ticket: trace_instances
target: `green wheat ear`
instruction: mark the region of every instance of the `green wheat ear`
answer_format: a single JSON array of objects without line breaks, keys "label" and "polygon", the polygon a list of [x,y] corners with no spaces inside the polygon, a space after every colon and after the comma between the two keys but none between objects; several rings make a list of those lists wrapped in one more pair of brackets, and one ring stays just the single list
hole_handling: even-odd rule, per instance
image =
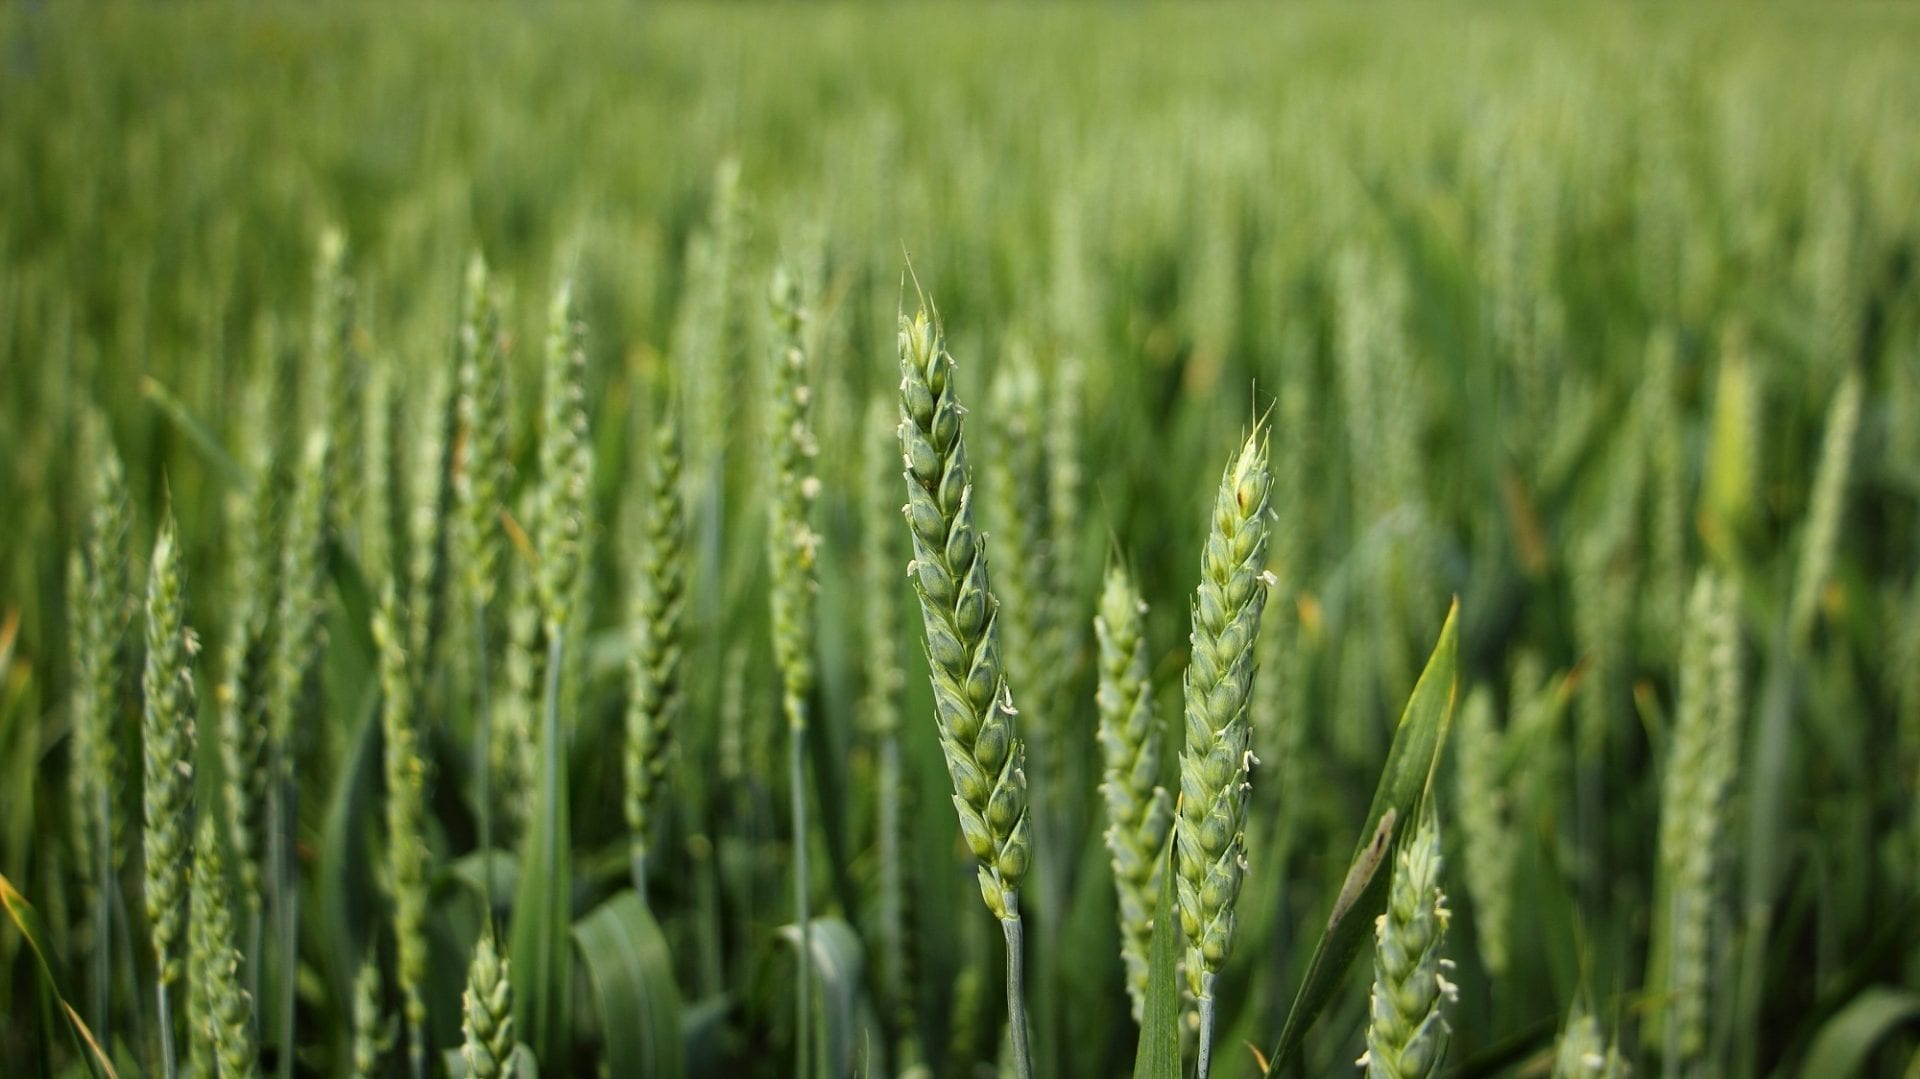
[{"label": "green wheat ear", "polygon": [[1173,818],[1171,794],[1158,784],[1162,731],[1153,711],[1144,632],[1145,606],[1125,569],[1117,564],[1109,568],[1094,625],[1098,644],[1099,677],[1096,698],[1099,715],[1098,736],[1104,759],[1103,793],[1109,825],[1105,833],[1118,895],[1122,956],[1134,1020],[1139,1023],[1143,1014],[1161,857]]},{"label": "green wheat ear", "polygon": [[1266,572],[1269,476],[1264,430],[1255,429],[1229,465],[1219,485],[1201,565],[1201,579],[1192,608],[1192,651],[1185,682],[1186,743],[1181,757],[1181,800],[1176,842],[1177,890],[1182,928],[1188,942],[1187,973],[1190,991],[1203,1002],[1211,996],[1210,980],[1222,969],[1230,952],[1235,922],[1234,905],[1245,869],[1245,810],[1252,756],[1248,706],[1255,675],[1254,650],[1271,578]]},{"label": "green wheat ear", "polygon": [[199,643],[184,619],[185,582],[173,520],[170,513],[162,520],[154,548],[147,600],[147,658],[144,680],[146,703],[143,731],[145,833],[145,901],[162,988],[180,979],[182,972],[183,923],[189,887],[195,750],[195,695],[192,665]]},{"label": "green wheat ear", "polygon": [[635,592],[632,653],[629,662],[630,699],[627,714],[625,754],[625,810],[636,886],[644,897],[645,866],[655,803],[667,776],[668,744],[682,708],[684,648],[682,629],[687,574],[686,513],[681,487],[682,461],[677,424],[664,418],[656,431],[648,473],[648,515],[641,541],[639,579]]},{"label": "green wheat ear", "polygon": [[1442,954],[1450,917],[1439,881],[1444,865],[1437,817],[1430,802],[1412,839],[1402,846],[1395,863],[1387,910],[1376,921],[1376,948],[1366,1052],[1360,1060],[1370,1079],[1426,1079],[1439,1074],[1451,1033],[1443,1013],[1457,992],[1445,975],[1452,965]]},{"label": "green wheat ear", "polygon": [[495,1079],[510,1074],[515,1043],[512,1026],[512,995],[509,960],[500,954],[491,933],[483,933],[475,949],[463,998],[461,1057],[473,1079]]},{"label": "green wheat ear", "polygon": [[985,542],[974,523],[961,408],[951,382],[954,366],[936,322],[923,309],[914,319],[900,319],[899,348],[902,373],[900,438],[909,498],[905,510],[913,542],[912,574],[922,611],[940,741],[956,794],[953,799],[967,846],[980,863],[979,879],[984,901],[998,919],[1018,917],[1018,891],[1031,859],[1022,746],[1015,729],[1016,714],[1001,662],[996,623],[997,604],[990,590]]},{"label": "green wheat ear", "polygon": [[253,1000],[241,983],[242,956],[237,944],[228,879],[220,843],[220,830],[212,814],[202,819],[195,844],[192,931],[197,959],[195,975],[202,983],[194,988],[197,1005],[192,1014],[196,1051],[210,1050],[202,1060],[216,1064],[220,1076],[250,1076],[256,1073]]}]

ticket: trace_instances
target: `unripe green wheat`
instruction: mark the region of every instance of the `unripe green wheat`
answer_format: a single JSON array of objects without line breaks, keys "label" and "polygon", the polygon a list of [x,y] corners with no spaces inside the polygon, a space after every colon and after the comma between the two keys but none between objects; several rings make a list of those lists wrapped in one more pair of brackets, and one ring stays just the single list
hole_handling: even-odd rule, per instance
[{"label": "unripe green wheat", "polygon": [[1192,609],[1192,651],[1185,681],[1186,742],[1181,759],[1181,797],[1176,846],[1179,911],[1186,940],[1188,989],[1203,1003],[1211,998],[1210,982],[1229,958],[1235,919],[1234,906],[1244,871],[1244,818],[1252,755],[1248,706],[1255,675],[1254,649],[1272,575],[1266,572],[1269,475],[1264,431],[1256,427],[1227,468],[1217,493],[1201,565],[1201,580]]},{"label": "unripe green wheat", "polygon": [[812,650],[818,535],[813,531],[811,507],[820,487],[812,459],[818,454],[810,419],[812,390],[807,377],[804,331],[807,313],[800,300],[798,283],[783,266],[775,270],[769,295],[773,335],[771,354],[771,446],[775,464],[768,536],[771,577],[771,627],[776,663],[781,677],[783,710],[789,729],[789,779],[793,837],[796,924],[799,928],[797,1017],[799,1075],[810,1075],[809,1038],[813,1022],[811,1009],[812,955],[804,755],[809,703],[815,675]]},{"label": "unripe green wheat", "polygon": [[1680,663],[1680,685],[1661,803],[1658,901],[1655,906],[1649,979],[1657,994],[1665,995],[1666,1009],[1648,1016],[1648,1043],[1663,1045],[1664,1072],[1674,1075],[1697,1064],[1705,1046],[1713,912],[1718,899],[1715,865],[1726,817],[1725,796],[1738,767],[1742,703],[1740,636],[1735,587],[1709,571],[1701,573],[1689,598],[1687,624]]},{"label": "unripe green wheat", "polygon": [[344,233],[330,226],[321,235],[313,276],[313,303],[307,359],[311,375],[309,407],[321,410],[315,419],[328,434],[335,460],[328,472],[324,498],[327,523],[335,536],[346,536],[354,523],[353,510],[359,503],[362,401],[364,394],[364,365],[354,346],[355,286],[347,271],[348,247]]},{"label": "unripe green wheat", "polygon": [[537,571],[520,559],[509,559],[509,590],[507,612],[508,643],[503,662],[505,691],[494,727],[490,757],[492,774],[498,782],[497,808],[502,824],[509,829],[521,827],[529,820],[536,758],[535,725],[540,702],[546,655],[545,633],[535,580]]},{"label": "unripe green wheat", "polygon": [[457,437],[458,403],[446,371],[437,367],[429,371],[412,442],[414,448],[409,471],[409,504],[404,522],[406,551],[405,648],[411,657],[416,683],[424,682],[432,666],[436,648],[447,614],[450,571],[449,558],[456,507],[453,470],[454,443]]},{"label": "unripe green wheat", "polygon": [[1551,1079],[1625,1079],[1632,1074],[1632,1069],[1622,1056],[1617,1041],[1607,1043],[1598,1020],[1577,1005],[1560,1037],[1553,1063]]},{"label": "unripe green wheat", "polygon": [[512,1024],[512,995],[509,960],[499,953],[490,933],[483,933],[476,946],[463,999],[461,1056],[472,1079],[499,1079],[510,1074],[515,1045]]},{"label": "unripe green wheat", "polygon": [[987,908],[1000,920],[1006,938],[1009,1023],[1014,1071],[1024,1078],[1031,1073],[1024,1004],[1022,930],[1017,895],[1032,860],[1022,745],[1016,733],[1014,704],[1000,660],[995,601],[991,591],[984,538],[974,523],[961,408],[953,383],[954,361],[946,350],[938,323],[923,306],[914,319],[900,317],[898,342],[901,370],[899,431],[908,497],[905,511],[915,555],[910,565],[922,614],[939,737],[955,792],[953,800],[967,846],[979,862],[978,879]]},{"label": "unripe green wheat", "polygon": [[379,658],[385,774],[388,871],[393,894],[397,981],[402,994],[409,1049],[416,1075],[424,1075],[425,983],[427,968],[428,851],[425,838],[426,766],[419,745],[420,734],[415,716],[412,672],[402,639],[397,601],[390,585],[374,618],[373,631]]},{"label": "unripe green wheat", "polygon": [[132,593],[128,547],[131,513],[123,468],[103,416],[89,411],[83,421],[82,442],[89,463],[81,549],[70,558],[68,575],[73,676],[73,747],[69,775],[77,856],[86,869],[87,891],[97,898],[110,886],[112,871],[124,858],[120,816],[114,810],[119,798],[119,733]]},{"label": "unripe green wheat", "polygon": [[536,543],[539,560],[537,582],[541,612],[550,633],[560,633],[567,626],[584,568],[588,504],[591,490],[593,462],[585,399],[585,357],[581,324],[574,313],[571,284],[562,284],[550,305],[546,352],[542,436],[539,449],[541,488]]},{"label": "unripe green wheat", "polygon": [[1812,634],[1818,614],[1818,601],[1832,568],[1861,409],[1862,379],[1858,369],[1849,368],[1829,408],[1819,463],[1815,475],[1790,611],[1790,624],[1794,639],[1804,644]]},{"label": "unripe green wheat", "polygon": [[1495,720],[1491,694],[1483,684],[1469,692],[1453,736],[1459,747],[1455,758],[1460,824],[1464,839],[1464,876],[1473,905],[1475,935],[1482,962],[1490,975],[1502,975],[1508,967],[1508,930],[1512,915],[1513,869],[1518,849],[1508,812],[1511,796],[1501,762],[1505,739]]},{"label": "unripe green wheat", "polygon": [[1361,1059],[1370,1079],[1426,1079],[1439,1074],[1451,1033],[1443,1013],[1457,992],[1445,976],[1451,965],[1442,952],[1450,917],[1439,882],[1443,867],[1438,819],[1429,806],[1412,838],[1403,845],[1395,861],[1387,910],[1376,919],[1376,945],[1366,1053]]},{"label": "unripe green wheat", "polygon": [[903,677],[898,652],[898,536],[893,482],[899,467],[898,443],[892,428],[898,413],[898,405],[885,394],[874,397],[861,430],[864,472],[875,490],[863,499],[862,556],[865,631],[863,651],[867,682],[860,712],[860,724],[876,743],[875,795],[876,867],[873,944],[882,1001],[891,1008],[896,1028],[904,1032],[894,1065],[901,1069],[915,1062],[920,1051],[913,1035],[914,997],[906,929],[907,881],[903,871],[902,832],[904,791],[899,733]]},{"label": "unripe green wheat", "polygon": [[193,992],[197,1005],[190,1010],[195,1056],[222,1077],[242,1077],[257,1074],[253,1028],[253,1001],[240,980],[242,957],[237,944],[225,866],[216,822],[210,814],[201,820],[195,850],[191,932],[196,959]]},{"label": "unripe green wheat", "polygon": [[630,690],[626,724],[624,805],[637,889],[644,896],[644,870],[653,822],[654,804],[667,775],[667,744],[681,712],[683,699],[682,674],[684,647],[681,624],[685,601],[686,573],[686,514],[681,488],[682,463],[677,427],[671,419],[660,420],[648,469],[649,501],[639,557],[639,578],[635,591],[632,650],[628,667]]},{"label": "unripe green wheat", "polygon": [[293,776],[294,740],[299,732],[299,721],[309,702],[326,641],[325,614],[326,546],[329,533],[326,517],[326,490],[332,466],[331,438],[322,430],[308,437],[296,476],[287,520],[282,564],[269,703],[270,741],[279,757],[279,777],[284,780]]},{"label": "unripe green wheat", "polygon": [[382,1013],[382,985],[379,967],[370,954],[363,959],[355,976],[351,1011],[353,1036],[351,1045],[352,1073],[355,1079],[372,1079],[381,1074],[380,1062],[391,1047],[394,1035],[392,1020]]},{"label": "unripe green wheat", "polygon": [[900,438],[909,500],[905,509],[915,553],[910,567],[922,611],[940,740],[956,793],[953,800],[968,847],[980,862],[979,880],[986,904],[998,919],[1018,916],[1018,890],[1031,861],[1022,744],[1016,733],[1013,702],[1002,667],[998,640],[997,603],[990,590],[985,542],[974,523],[961,410],[952,381],[954,366],[937,324],[922,310],[913,320],[900,319],[899,348],[902,372]]},{"label": "unripe green wheat", "polygon": [[506,537],[500,521],[511,473],[506,444],[508,423],[506,361],[497,297],[492,289],[485,261],[476,253],[467,265],[465,289],[465,310],[460,333],[459,410],[462,455],[457,482],[464,578],[471,602],[484,612],[496,592],[496,576],[504,562]]},{"label": "unripe green wheat", "polygon": [[192,665],[199,643],[184,619],[185,584],[171,515],[162,520],[155,544],[147,598],[147,656],[144,683],[146,702],[143,730],[145,826],[145,901],[162,989],[181,977],[182,924],[188,895],[191,846],[196,701]]},{"label": "unripe green wheat", "polygon": [[770,288],[774,336],[771,366],[772,429],[770,443],[774,464],[769,545],[772,580],[772,631],[776,660],[783,679],[783,697],[789,722],[805,726],[805,704],[813,686],[812,617],[817,586],[815,562],[819,538],[812,528],[812,503],[820,490],[813,459],[818,453],[810,420],[812,390],[807,379],[807,359],[803,337],[807,314],[800,302],[798,285],[784,269],[777,270]]},{"label": "unripe green wheat", "polygon": [[1144,631],[1144,606],[1126,570],[1117,564],[1108,569],[1095,626],[1099,652],[1098,731],[1104,762],[1103,792],[1109,825],[1105,833],[1118,895],[1121,950],[1134,1020],[1139,1023],[1143,1014],[1156,899],[1164,849],[1172,821],[1171,793],[1158,785],[1162,731],[1154,714]]}]

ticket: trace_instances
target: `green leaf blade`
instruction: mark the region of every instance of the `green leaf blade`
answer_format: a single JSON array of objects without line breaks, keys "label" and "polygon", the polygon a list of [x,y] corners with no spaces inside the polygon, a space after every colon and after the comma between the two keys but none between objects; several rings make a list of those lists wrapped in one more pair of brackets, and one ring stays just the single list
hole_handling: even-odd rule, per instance
[{"label": "green leaf blade", "polygon": [[1274,1075],[1302,1049],[1306,1033],[1335,993],[1350,965],[1367,940],[1375,918],[1385,908],[1391,874],[1378,871],[1386,863],[1398,825],[1416,820],[1415,811],[1430,782],[1450,725],[1458,686],[1458,599],[1452,603],[1434,649],[1413,691],[1396,732],[1343,885],[1274,1051],[1269,1056],[1265,1075]]}]

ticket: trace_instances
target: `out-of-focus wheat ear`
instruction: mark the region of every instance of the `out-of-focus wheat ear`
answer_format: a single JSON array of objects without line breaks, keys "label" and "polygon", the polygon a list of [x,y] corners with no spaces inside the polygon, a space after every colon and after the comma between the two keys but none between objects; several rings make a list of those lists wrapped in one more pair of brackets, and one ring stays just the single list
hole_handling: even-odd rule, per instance
[{"label": "out-of-focus wheat ear", "polygon": [[198,640],[185,621],[185,579],[174,522],[169,510],[162,519],[154,547],[147,596],[147,656],[144,681],[146,699],[143,727],[144,789],[144,899],[157,966],[157,988],[163,1071],[174,1074],[169,988],[183,976],[184,921],[190,884],[196,712],[193,666]]},{"label": "out-of-focus wheat ear", "polygon": [[483,932],[476,946],[462,1000],[462,1057],[473,1079],[502,1079],[510,1073],[515,1045],[512,1023],[512,995],[509,960],[500,953],[490,932]]},{"label": "out-of-focus wheat ear", "polygon": [[308,406],[319,411],[312,418],[324,428],[331,442],[333,455],[324,496],[327,525],[337,537],[358,536],[356,510],[361,503],[361,426],[366,379],[365,364],[355,339],[355,285],[348,272],[349,253],[346,237],[338,227],[327,227],[320,236],[313,275],[312,311],[307,357],[310,376]]},{"label": "out-of-focus wheat ear", "polygon": [[76,860],[82,869],[94,954],[89,987],[95,1032],[103,1039],[110,1036],[111,970],[111,930],[118,868],[124,863],[124,799],[121,778],[122,707],[130,680],[128,626],[135,602],[129,548],[131,512],[124,471],[105,416],[90,408],[81,414],[81,452],[87,463],[81,538],[68,564],[69,627],[72,669],[72,749],[69,765],[71,820]]},{"label": "out-of-focus wheat ear", "polygon": [[1819,615],[1819,601],[1831,572],[1842,519],[1856,433],[1858,429],[1863,388],[1859,369],[1849,367],[1829,408],[1819,461],[1814,479],[1790,611],[1790,627],[1794,641],[1804,647],[1810,640]]},{"label": "out-of-focus wheat ear", "polygon": [[670,415],[659,421],[648,466],[647,516],[643,527],[632,623],[633,642],[629,662],[629,694],[624,760],[626,816],[635,889],[646,898],[646,864],[657,802],[666,779],[670,739],[682,713],[684,648],[682,625],[687,577],[686,514],[681,488],[682,463],[677,424]]},{"label": "out-of-focus wheat ear", "polygon": [[1046,466],[1039,375],[1030,349],[1017,345],[997,370],[990,389],[990,407],[984,414],[991,453],[985,461],[988,520],[995,541],[997,596],[1001,600],[997,620],[1008,681],[1022,688],[1021,730],[1044,810],[1035,826],[1041,841],[1049,838],[1041,827],[1052,820],[1062,792],[1054,772],[1058,752],[1052,688],[1058,664],[1048,650],[1053,641],[1050,634],[1052,578],[1047,552]]},{"label": "out-of-focus wheat ear", "polygon": [[1643,1031],[1647,1044],[1661,1046],[1664,1073],[1673,1075],[1700,1064],[1705,1045],[1714,911],[1721,898],[1717,863],[1727,822],[1726,794],[1739,764],[1743,702],[1737,593],[1734,585],[1711,571],[1701,572],[1688,599],[1687,627],[1680,660],[1679,691],[1662,791],[1658,871],[1648,972],[1649,991],[1666,1005],[1649,1013]]},{"label": "out-of-focus wheat ear", "polygon": [[194,852],[191,932],[193,939],[194,966],[190,1023],[195,1074],[242,1077],[256,1075],[257,1063],[253,1029],[253,999],[242,983],[242,956],[237,941],[228,875],[221,847],[221,831],[212,813],[201,818]]},{"label": "out-of-focus wheat ear", "polygon": [[468,263],[459,349],[458,408],[461,458],[455,471],[463,577],[470,605],[483,613],[496,597],[496,576],[505,560],[507,536],[501,521],[512,473],[507,451],[508,416],[506,358],[498,301],[484,259],[476,252]]},{"label": "out-of-focus wheat ear", "polygon": [[1518,848],[1510,818],[1511,795],[1501,762],[1505,752],[1505,735],[1496,724],[1492,696],[1484,684],[1471,689],[1463,706],[1453,736],[1458,746],[1455,756],[1457,803],[1463,837],[1464,875],[1472,908],[1475,937],[1481,960],[1489,975],[1498,976],[1508,970],[1508,934],[1512,916],[1513,874]]},{"label": "out-of-focus wheat ear", "polygon": [[[490,749],[491,771],[499,789],[495,802],[500,830],[509,833],[523,827],[529,818],[535,758],[535,722],[539,707],[546,655],[545,632],[535,579],[536,571],[526,558],[510,557],[507,562],[508,586],[506,617],[508,639],[503,660],[503,686]],[[532,497],[522,498],[523,509],[531,509]]]},{"label": "out-of-focus wheat ear", "polygon": [[[457,539],[466,609],[461,616],[470,619],[474,642],[475,729],[474,742],[475,802],[481,850],[490,850],[495,846],[494,733],[492,610],[498,589],[495,577],[506,568],[506,533],[502,521],[512,472],[506,448],[508,421],[506,355],[498,301],[483,257],[476,251],[469,261],[465,277],[463,317],[460,331],[457,407],[460,455],[453,469],[454,495],[458,510]],[[486,887],[491,917],[493,886],[490,870]]]},{"label": "out-of-focus wheat ear", "polygon": [[536,580],[542,616],[551,635],[566,629],[582,578],[586,554],[588,502],[592,485],[593,449],[589,435],[585,396],[586,358],[582,325],[574,311],[571,283],[562,283],[550,305],[544,369],[543,422],[539,451],[540,481],[535,543],[538,560]]},{"label": "out-of-focus wheat ear", "polygon": [[406,538],[405,647],[410,656],[416,685],[424,683],[430,675],[448,613],[450,585],[451,522],[455,515],[453,457],[457,418],[457,401],[445,371],[437,367],[429,370],[415,425],[404,533]]},{"label": "out-of-focus wheat ear", "polygon": [[1428,1079],[1439,1074],[1452,1032],[1443,1014],[1458,992],[1447,976],[1453,966],[1443,953],[1450,916],[1440,884],[1443,862],[1437,816],[1429,800],[1413,837],[1402,845],[1395,860],[1387,910],[1376,919],[1374,969],[1366,1052],[1360,1060],[1370,1079]]},{"label": "out-of-focus wheat ear", "polygon": [[1009,1023],[1014,1069],[1022,1078],[1031,1074],[1024,996],[1024,957],[1018,893],[1032,863],[1023,745],[1016,731],[1016,711],[1001,661],[997,623],[998,605],[991,590],[985,540],[973,519],[972,488],[963,433],[964,415],[953,381],[955,367],[936,317],[924,305],[914,317],[900,316],[898,340],[901,373],[899,434],[908,499],[904,509],[914,550],[909,569],[921,609],[939,737],[954,789],[953,800],[965,842],[979,863],[978,877],[984,901],[1001,924],[1006,940]]},{"label": "out-of-focus wheat ear", "polygon": [[1098,736],[1105,765],[1100,789],[1107,809],[1106,843],[1110,852],[1118,900],[1122,960],[1135,1023],[1143,1018],[1154,916],[1164,849],[1173,818],[1172,797],[1159,783],[1162,730],[1153,711],[1144,622],[1146,607],[1125,568],[1117,562],[1108,568],[1095,625],[1098,653]]},{"label": "out-of-focus wheat ear", "polygon": [[[281,553],[280,590],[275,617],[267,697],[269,783],[273,785],[268,797],[268,858],[275,925],[272,935],[279,950],[279,971],[294,971],[298,945],[298,865],[292,845],[299,800],[297,757],[306,719],[317,710],[318,673],[326,648],[327,549],[329,538],[328,494],[332,467],[332,441],[324,427],[309,434],[293,478]],[[274,1044],[278,1045],[281,1077],[291,1076],[295,1002],[294,978],[283,973],[270,1009]]]},{"label": "out-of-focus wheat ear", "polygon": [[894,1028],[901,1032],[892,1063],[897,1070],[917,1063],[922,1051],[913,1033],[915,1009],[911,953],[907,938],[908,882],[903,863],[902,836],[905,797],[900,742],[900,699],[905,678],[900,659],[898,592],[899,572],[896,481],[900,464],[898,442],[894,432],[899,407],[889,394],[878,394],[871,400],[859,437],[863,472],[872,490],[862,495],[861,562],[863,595],[865,691],[860,710],[860,727],[873,742],[876,760],[874,786],[876,864],[873,912],[874,953],[883,1007],[890,1008]]},{"label": "out-of-focus wheat ear", "polygon": [[1225,470],[1213,505],[1192,612],[1191,653],[1185,679],[1185,743],[1181,758],[1181,792],[1175,842],[1176,896],[1185,940],[1188,987],[1199,1006],[1198,1076],[1204,1079],[1210,1065],[1213,982],[1230,954],[1236,917],[1234,908],[1245,870],[1245,818],[1253,756],[1248,712],[1255,673],[1255,649],[1272,574],[1266,570],[1269,523],[1268,495],[1271,485],[1265,428],[1256,426]]},{"label": "out-of-focus wheat ear", "polygon": [[351,1064],[354,1079],[373,1079],[382,1074],[381,1061],[391,1048],[395,1037],[394,1019],[383,1011],[383,987],[379,967],[374,957],[370,954],[361,961],[353,983]]},{"label": "out-of-focus wheat ear", "polygon": [[1598,1019],[1586,1011],[1584,1005],[1577,1002],[1560,1034],[1552,1065],[1551,1079],[1625,1079],[1633,1073],[1620,1050],[1617,1037],[1609,1042],[1605,1037]]},{"label": "out-of-focus wheat ear", "polygon": [[402,636],[403,616],[390,584],[374,617],[373,632],[378,652],[385,776],[388,872],[393,893],[396,977],[402,998],[410,1065],[416,1079],[425,1075],[427,1062],[425,986],[427,963],[428,850],[425,832],[427,775],[415,705],[413,671]]},{"label": "out-of-focus wheat ear", "polygon": [[805,755],[809,705],[815,676],[813,651],[817,537],[812,525],[812,504],[820,489],[813,462],[818,452],[811,424],[812,389],[807,377],[806,328],[808,313],[801,301],[799,282],[784,266],[775,269],[769,291],[772,332],[770,360],[770,446],[774,460],[768,537],[771,578],[771,633],[782,686],[782,706],[789,732],[789,780],[793,837],[795,916],[799,932],[797,996],[798,1075],[812,1074],[808,1047],[813,1023],[811,1006],[812,956]]}]

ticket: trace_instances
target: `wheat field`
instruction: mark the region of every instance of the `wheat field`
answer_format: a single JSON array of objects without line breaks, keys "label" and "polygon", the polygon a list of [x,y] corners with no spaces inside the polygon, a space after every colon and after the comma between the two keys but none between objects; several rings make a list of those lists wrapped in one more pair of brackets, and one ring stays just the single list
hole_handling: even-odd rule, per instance
[{"label": "wheat field", "polygon": [[1743,6],[860,4],[37,4],[0,2],[0,1065],[15,1075],[1212,1076],[1920,1076],[1920,125],[1920,11],[1893,3]]}]

